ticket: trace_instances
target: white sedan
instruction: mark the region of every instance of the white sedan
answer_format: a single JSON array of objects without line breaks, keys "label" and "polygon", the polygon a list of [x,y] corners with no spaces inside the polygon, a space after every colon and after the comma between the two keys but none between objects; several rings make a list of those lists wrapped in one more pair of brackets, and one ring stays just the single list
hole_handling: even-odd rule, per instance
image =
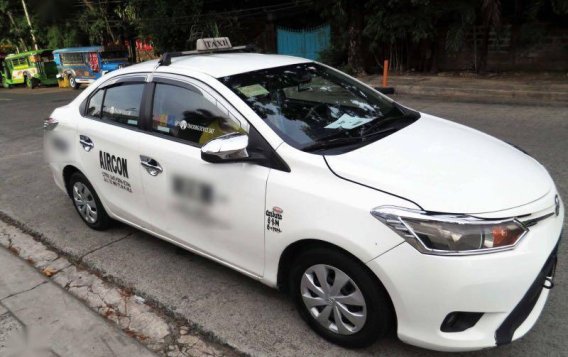
[{"label": "white sedan", "polygon": [[553,282],[557,250],[565,210],[550,175],[535,159],[511,145],[473,129],[402,106],[355,79],[325,65],[290,56],[238,53],[227,47],[221,51],[202,51],[164,55],[163,59],[139,64],[104,75],[68,105],[56,109],[44,123],[46,156],[56,184],[69,195],[80,217],[93,229],[103,230],[115,219],[211,259],[290,294],[303,318],[320,336],[348,348],[369,345],[395,327],[401,341],[434,350],[466,351],[506,344],[524,335],[535,323],[543,309]]}]

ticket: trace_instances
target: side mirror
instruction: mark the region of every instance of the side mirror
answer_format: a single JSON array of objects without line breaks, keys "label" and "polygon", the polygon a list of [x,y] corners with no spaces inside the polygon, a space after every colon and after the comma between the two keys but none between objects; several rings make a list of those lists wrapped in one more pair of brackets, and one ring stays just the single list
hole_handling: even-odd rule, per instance
[{"label": "side mirror", "polygon": [[249,155],[247,150],[249,139],[247,134],[239,133],[231,133],[223,135],[212,140],[205,144],[201,149],[201,158],[205,161],[213,163],[221,163],[241,161],[248,161]]}]

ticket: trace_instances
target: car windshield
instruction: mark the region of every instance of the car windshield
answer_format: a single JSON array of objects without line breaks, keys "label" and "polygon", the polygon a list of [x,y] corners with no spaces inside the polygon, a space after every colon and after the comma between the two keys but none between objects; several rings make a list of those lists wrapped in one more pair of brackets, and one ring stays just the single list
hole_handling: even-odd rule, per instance
[{"label": "car windshield", "polygon": [[344,150],[353,149],[379,139],[415,121],[419,115],[393,102],[347,76],[318,63],[303,63],[287,66],[260,70],[221,78],[222,82],[247,103],[287,143],[301,150],[312,152],[323,150]]}]

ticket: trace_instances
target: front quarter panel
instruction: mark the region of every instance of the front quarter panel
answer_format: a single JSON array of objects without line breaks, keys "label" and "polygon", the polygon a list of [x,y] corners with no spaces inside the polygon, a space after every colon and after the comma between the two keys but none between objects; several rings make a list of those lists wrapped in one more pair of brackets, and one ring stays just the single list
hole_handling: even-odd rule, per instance
[{"label": "front quarter panel", "polygon": [[269,176],[266,197],[265,225],[266,265],[264,277],[267,284],[275,286],[277,282],[277,273],[279,260],[286,247],[300,240],[314,239],[335,245],[347,251],[365,263],[402,243],[403,239],[369,214],[372,208],[382,205],[393,205],[411,208],[419,208],[406,200],[347,181],[336,176],[329,170],[322,156],[304,153],[283,143],[276,152],[290,165],[291,172],[272,170]]}]

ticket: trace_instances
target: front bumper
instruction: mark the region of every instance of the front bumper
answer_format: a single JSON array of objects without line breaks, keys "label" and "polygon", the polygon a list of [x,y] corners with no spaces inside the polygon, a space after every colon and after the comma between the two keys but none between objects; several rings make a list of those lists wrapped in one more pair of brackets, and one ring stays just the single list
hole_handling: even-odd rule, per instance
[{"label": "front bumper", "polygon": [[77,78],[75,79],[76,83],[85,84],[91,84],[95,82],[96,80],[97,79],[89,78]]},{"label": "front bumper", "polygon": [[[467,256],[437,256],[421,254],[407,243],[403,243],[385,254],[368,263],[369,268],[378,276],[390,295],[397,315],[399,339],[409,344],[440,351],[466,351],[492,347],[520,338],[532,328],[544,307],[549,291],[543,285],[546,276],[550,274],[563,223],[564,211],[563,206],[559,215],[550,217],[529,228],[529,232],[515,249],[497,253]],[[452,312],[472,312],[484,313],[476,324],[462,332],[441,332],[441,326],[445,318]]]}]

